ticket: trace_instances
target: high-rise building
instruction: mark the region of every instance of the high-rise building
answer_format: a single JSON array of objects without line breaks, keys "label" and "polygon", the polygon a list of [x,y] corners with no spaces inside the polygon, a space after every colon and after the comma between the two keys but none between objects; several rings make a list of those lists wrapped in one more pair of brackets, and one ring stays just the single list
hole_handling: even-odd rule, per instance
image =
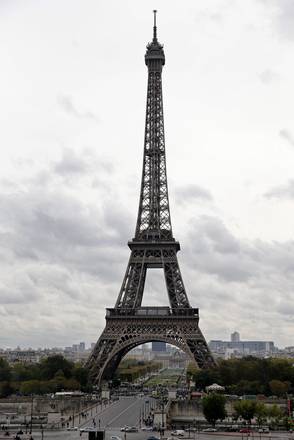
[{"label": "high-rise building", "polygon": [[152,344],[152,352],[166,352],[166,344],[165,342],[157,341],[153,341]]},{"label": "high-rise building", "polygon": [[231,336],[231,342],[240,342],[240,336],[239,332],[236,331],[232,333]]},{"label": "high-rise building", "polygon": [[80,342],[79,345],[79,352],[84,352],[85,350],[85,342]]}]

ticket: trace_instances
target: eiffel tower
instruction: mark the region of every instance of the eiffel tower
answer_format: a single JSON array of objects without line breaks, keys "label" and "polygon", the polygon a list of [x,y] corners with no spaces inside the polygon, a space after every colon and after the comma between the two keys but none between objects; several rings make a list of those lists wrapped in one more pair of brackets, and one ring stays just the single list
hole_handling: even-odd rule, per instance
[{"label": "eiffel tower", "polygon": [[[191,307],[186,293],[177,258],[177,253],[180,249],[180,243],[173,238],[170,214],[167,182],[162,93],[162,68],[165,63],[164,47],[157,41],[156,11],[154,11],[153,41],[146,46],[145,63],[148,68],[148,80],[146,114],[143,166],[139,206],[135,236],[128,244],[131,252],[127,268],[115,307],[106,309],[106,326],[94,348],[86,365],[94,382],[99,386],[102,380],[110,379],[124,355],[136,346],[152,341],[163,341],[173,345],[186,352],[199,368],[206,368],[216,365],[198,325],[199,319],[198,309]],[[146,274],[148,268],[163,268],[170,307],[141,307]]]}]

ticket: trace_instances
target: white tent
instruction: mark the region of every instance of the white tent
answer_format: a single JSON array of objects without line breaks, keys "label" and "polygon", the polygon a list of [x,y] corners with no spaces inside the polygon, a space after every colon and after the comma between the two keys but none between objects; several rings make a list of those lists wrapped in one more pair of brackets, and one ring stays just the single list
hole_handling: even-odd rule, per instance
[{"label": "white tent", "polygon": [[209,393],[210,392],[221,392],[225,391],[225,388],[224,387],[219,385],[215,383],[211,385],[206,387],[206,391]]}]

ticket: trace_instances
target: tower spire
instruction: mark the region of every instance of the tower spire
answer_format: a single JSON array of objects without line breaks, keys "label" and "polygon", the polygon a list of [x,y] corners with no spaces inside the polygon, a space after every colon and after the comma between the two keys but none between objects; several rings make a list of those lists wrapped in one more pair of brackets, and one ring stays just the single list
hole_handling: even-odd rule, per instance
[{"label": "tower spire", "polygon": [[154,18],[153,34],[153,42],[157,42],[157,33],[156,18],[157,10],[153,10]]}]

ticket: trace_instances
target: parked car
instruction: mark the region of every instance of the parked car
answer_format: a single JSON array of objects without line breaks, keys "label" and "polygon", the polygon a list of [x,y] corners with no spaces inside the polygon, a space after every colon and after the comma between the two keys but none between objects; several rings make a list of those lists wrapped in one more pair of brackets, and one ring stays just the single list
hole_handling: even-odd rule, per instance
[{"label": "parked car", "polygon": [[269,427],[262,427],[264,428],[259,428],[258,431],[260,433],[269,433]]},{"label": "parked car", "polygon": [[185,431],[183,430],[175,430],[171,432],[172,437],[173,436],[177,436],[182,437],[185,435]]},{"label": "parked car", "polygon": [[78,431],[78,427],[69,427],[68,426],[67,431]]},{"label": "parked car", "polygon": [[130,427],[126,425],[120,429],[120,431],[125,432],[127,432],[127,429],[131,428]]},{"label": "parked car", "polygon": [[146,439],[148,440],[161,440],[157,437],[155,436],[151,436]]},{"label": "parked car", "polygon": [[122,440],[121,437],[114,435],[109,438],[112,440]]},{"label": "parked car", "polygon": [[203,429],[203,432],[217,432],[217,429],[215,428],[210,427]]},{"label": "parked car", "polygon": [[138,432],[138,428],[134,426],[130,427],[127,427],[125,430],[125,432],[130,432],[128,433],[133,432]]},{"label": "parked car", "polygon": [[250,433],[253,431],[249,428],[243,428],[238,432],[243,433]]},{"label": "parked car", "polygon": [[140,429],[143,431],[153,431],[153,426],[144,426]]},{"label": "parked car", "polygon": [[90,427],[86,427],[80,428],[80,432],[91,432],[96,431],[96,428],[89,426]]}]

